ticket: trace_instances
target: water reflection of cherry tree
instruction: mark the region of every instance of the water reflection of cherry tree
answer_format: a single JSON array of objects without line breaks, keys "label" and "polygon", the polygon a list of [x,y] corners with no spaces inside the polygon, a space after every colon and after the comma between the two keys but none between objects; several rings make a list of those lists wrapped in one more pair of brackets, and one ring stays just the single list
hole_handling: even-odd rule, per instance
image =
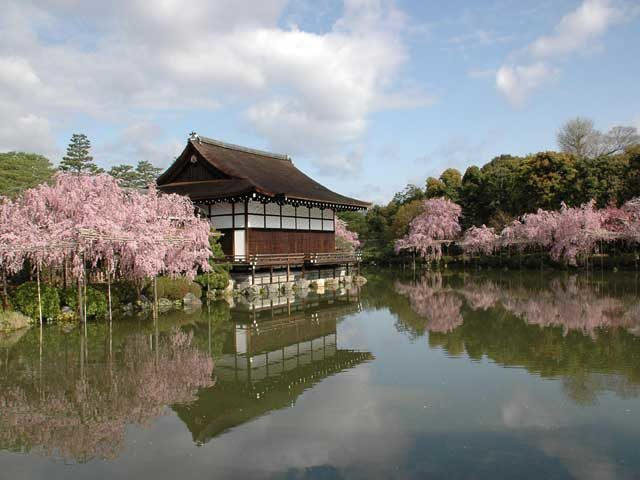
[{"label": "water reflection of cherry tree", "polygon": [[177,330],[163,336],[135,334],[127,337],[115,353],[105,353],[104,338],[94,338],[91,348],[86,345],[93,340],[79,334],[80,348],[69,351],[66,343],[48,359],[46,355],[42,367],[36,358],[24,357],[12,363],[12,372],[3,375],[0,396],[2,411],[0,418],[0,448],[41,453],[48,456],[83,462],[96,458],[115,458],[123,448],[125,427],[129,425],[149,425],[152,420],[162,415],[167,405],[192,401],[198,389],[212,385],[213,359],[193,346],[193,335]]},{"label": "water reflection of cherry tree", "polygon": [[572,331],[577,331],[594,337],[599,329],[620,327],[632,332],[640,332],[640,302],[636,295],[624,295],[604,290],[601,284],[590,282],[589,277],[570,276],[554,278],[535,288],[528,284],[508,282],[503,282],[480,276],[460,275],[444,276],[438,272],[428,272],[417,282],[395,282],[395,291],[408,298],[413,312],[421,319],[406,320],[415,334],[423,334],[427,331],[440,332],[452,331],[463,323],[462,307],[464,302],[472,310],[482,311],[499,307],[522,319],[531,325],[562,328],[565,335]]},{"label": "water reflection of cherry tree", "polygon": [[463,319],[461,312],[462,301],[455,292],[442,288],[442,276],[436,273],[432,273],[423,276],[417,283],[410,283],[395,282],[395,288],[396,292],[407,297],[410,302],[413,311],[419,316],[420,320],[409,326],[410,330],[419,335],[426,331],[443,332],[449,332],[462,325]]},{"label": "water reflection of cherry tree", "polygon": [[[448,355],[458,356],[465,353],[470,358],[478,360],[484,357],[502,366],[519,366],[536,375],[546,378],[559,379],[567,396],[577,403],[588,404],[595,402],[602,391],[614,392],[621,399],[640,395],[640,365],[636,360],[640,354],[640,346],[637,336],[640,331],[640,304],[635,283],[627,278],[617,280],[580,276],[531,277],[498,274],[490,275],[439,274],[430,272],[416,284],[396,282],[396,291],[409,299],[411,311],[396,310],[402,313],[398,321],[399,328],[409,331],[413,335],[423,335],[429,330],[428,340],[430,347],[443,349]],[[439,313],[434,311],[440,306],[438,298],[457,298],[459,302],[451,302]],[[433,329],[431,318],[450,319],[449,324],[435,322]]]},{"label": "water reflection of cherry tree", "polygon": [[545,288],[534,290],[521,285],[500,285],[490,280],[467,281],[461,291],[471,309],[485,309],[499,305],[508,311],[524,320],[529,324],[544,327],[561,327],[565,335],[572,331],[578,331],[591,336],[596,335],[598,329],[617,327],[632,330],[640,325],[639,304],[620,295],[614,295],[601,291],[598,285],[589,284],[586,280],[574,275],[550,280]]}]

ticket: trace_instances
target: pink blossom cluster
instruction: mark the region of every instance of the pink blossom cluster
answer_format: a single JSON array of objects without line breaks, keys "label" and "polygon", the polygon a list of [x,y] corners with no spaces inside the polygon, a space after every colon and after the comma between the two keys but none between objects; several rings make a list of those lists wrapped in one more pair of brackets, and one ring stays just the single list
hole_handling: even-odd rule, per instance
[{"label": "pink blossom cluster", "polygon": [[[618,239],[631,243],[640,243],[640,197],[627,202],[621,207],[610,206],[604,209],[596,209],[594,200],[577,207],[569,207],[563,203],[559,211],[548,211],[541,209],[534,213],[526,214],[507,225],[498,236],[493,230],[484,225],[468,229],[459,243],[465,253],[490,255],[497,248],[514,246],[520,249],[527,247],[540,247],[548,250],[553,260],[566,262],[571,265],[576,265],[579,258],[594,253],[599,242]],[[461,214],[460,206],[444,198],[425,200],[423,207],[423,212],[411,222],[409,233],[395,242],[395,251],[411,250],[418,252],[423,258],[439,260],[442,254],[441,244],[455,241],[461,230],[458,220]]]},{"label": "pink blossom cluster", "polygon": [[594,253],[599,240],[603,237],[603,214],[595,209],[595,204],[593,200],[577,208],[569,208],[563,203],[560,211],[556,216],[556,222],[553,234],[553,244],[550,251],[551,256],[555,261],[565,260],[572,265],[576,265],[578,256]]},{"label": "pink blossom cluster", "polygon": [[405,250],[415,250],[424,258],[438,260],[442,255],[442,243],[451,242],[460,234],[461,230],[459,219],[461,215],[461,207],[455,203],[445,198],[424,200],[423,207],[423,212],[411,222],[409,233],[404,237],[397,240],[395,244],[396,253]]},{"label": "pink blossom cluster", "polygon": [[347,246],[347,249],[354,250],[360,247],[361,243],[357,233],[349,230],[347,226],[346,222],[336,217],[335,224],[335,234],[337,242]]},{"label": "pink blossom cluster", "polygon": [[481,254],[488,255],[494,252],[498,244],[499,237],[495,232],[493,228],[488,228],[484,224],[480,227],[473,226],[465,231],[462,242],[460,244],[466,254]]},{"label": "pink blossom cluster", "polygon": [[197,217],[192,202],[184,196],[160,194],[153,186],[146,192],[125,190],[109,175],[90,176],[58,173],[52,185],[44,184],[26,191],[17,201],[0,200],[0,266],[11,272],[19,271],[26,259],[36,266],[61,266],[66,260],[71,262],[73,274],[77,278],[83,278],[85,265],[100,265],[110,273],[117,273],[125,278],[137,280],[162,274],[194,276],[198,269],[208,270],[210,227],[206,221]]},{"label": "pink blossom cluster", "polygon": [[538,246],[549,250],[551,257],[557,261],[565,261],[571,265],[576,265],[579,257],[591,254],[596,250],[598,242],[618,239],[632,243],[640,243],[640,199],[635,199],[626,203],[620,208],[610,206],[604,209],[596,209],[594,200],[577,207],[569,207],[563,203],[559,211],[551,212],[540,209],[536,213],[523,215],[520,220],[515,220],[504,228],[500,236],[500,245],[505,246],[515,246],[522,248],[529,246]]},{"label": "pink blossom cluster", "polygon": [[640,243],[640,196],[627,202],[623,205],[622,209],[624,216],[623,236],[627,241],[635,243]]}]

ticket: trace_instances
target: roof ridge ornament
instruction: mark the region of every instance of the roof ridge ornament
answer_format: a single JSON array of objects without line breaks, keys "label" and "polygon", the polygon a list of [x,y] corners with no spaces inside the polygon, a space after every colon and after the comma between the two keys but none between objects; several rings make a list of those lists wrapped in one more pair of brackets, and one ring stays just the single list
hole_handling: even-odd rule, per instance
[{"label": "roof ridge ornament", "polygon": [[201,139],[197,132],[193,131],[189,133],[189,140],[192,142],[196,141],[200,144],[201,143]]}]

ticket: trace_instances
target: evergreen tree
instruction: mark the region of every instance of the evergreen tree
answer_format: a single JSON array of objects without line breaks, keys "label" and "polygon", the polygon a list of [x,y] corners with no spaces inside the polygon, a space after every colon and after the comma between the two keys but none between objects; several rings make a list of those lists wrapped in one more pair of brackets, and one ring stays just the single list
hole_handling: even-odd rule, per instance
[{"label": "evergreen tree", "polygon": [[67,148],[67,152],[59,166],[60,170],[80,174],[96,174],[103,173],[103,170],[96,165],[93,161],[93,157],[89,155],[91,144],[86,135],[82,134],[73,134]]},{"label": "evergreen tree", "polygon": [[131,165],[121,164],[123,165],[117,165],[111,168],[108,172],[109,175],[116,179],[118,183],[121,187],[128,188],[134,188],[137,183],[138,177],[137,173]]},{"label": "evergreen tree", "polygon": [[156,179],[162,171],[162,169],[154,166],[149,161],[139,161],[135,169],[130,165],[123,164],[112,167],[108,173],[117,180],[119,185],[126,188],[146,188],[151,184],[155,183]]},{"label": "evergreen tree", "polygon": [[136,172],[138,176],[138,182],[137,186],[140,188],[145,188],[156,181],[157,177],[162,173],[162,168],[156,167],[148,161],[139,161],[136,167]]},{"label": "evergreen tree", "polygon": [[8,152],[6,153],[0,153],[0,195],[13,198],[26,189],[33,187],[42,183],[50,181],[55,171],[51,163],[46,157],[34,153],[14,152]]}]

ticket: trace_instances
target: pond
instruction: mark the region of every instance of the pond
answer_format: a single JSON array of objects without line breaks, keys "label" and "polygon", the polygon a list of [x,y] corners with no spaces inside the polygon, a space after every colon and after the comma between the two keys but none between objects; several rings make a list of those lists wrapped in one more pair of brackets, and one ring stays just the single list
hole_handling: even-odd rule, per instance
[{"label": "pond", "polygon": [[582,274],[527,272],[430,272],[417,276],[398,271],[370,270],[366,286],[235,304],[213,303],[196,312],[172,312],[154,320],[133,318],[75,328],[51,326],[3,339],[0,345],[0,479],[152,478],[156,479],[227,478],[323,479],[342,478],[640,478],[640,281],[636,273]]}]

